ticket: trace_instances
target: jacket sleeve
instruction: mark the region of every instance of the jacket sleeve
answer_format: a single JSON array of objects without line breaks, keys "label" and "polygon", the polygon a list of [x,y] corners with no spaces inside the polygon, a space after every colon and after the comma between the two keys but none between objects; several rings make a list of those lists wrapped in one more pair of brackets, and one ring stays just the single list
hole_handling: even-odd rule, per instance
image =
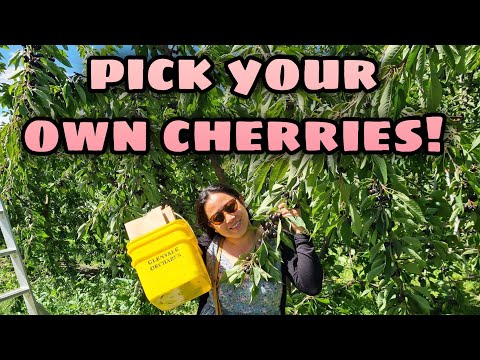
[{"label": "jacket sleeve", "polygon": [[203,234],[197,238],[198,244],[202,252],[202,256],[204,261],[205,261],[205,255],[208,248],[212,240],[205,234]]},{"label": "jacket sleeve", "polygon": [[[206,234],[202,235],[197,238],[199,247],[201,249],[202,253],[202,258],[206,266],[206,252],[208,248],[211,241],[212,241]],[[197,311],[197,315],[200,315],[207,301],[209,294],[208,292],[199,297],[199,305]]]},{"label": "jacket sleeve", "polygon": [[321,292],[323,279],[323,269],[315,250],[313,243],[308,236],[301,234],[294,234],[294,243],[295,251],[284,245],[282,246],[282,256],[283,264],[286,268],[287,276],[297,289],[308,295],[316,295]]}]

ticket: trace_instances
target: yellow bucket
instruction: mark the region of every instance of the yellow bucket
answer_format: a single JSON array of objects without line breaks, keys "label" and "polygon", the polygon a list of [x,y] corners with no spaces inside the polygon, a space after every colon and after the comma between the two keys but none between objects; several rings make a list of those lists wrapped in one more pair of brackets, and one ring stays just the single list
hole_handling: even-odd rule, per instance
[{"label": "yellow bucket", "polygon": [[170,310],[209,291],[211,287],[211,281],[202,258],[202,254],[195,235],[186,221],[182,219],[178,219],[130,241],[127,245],[127,253],[132,259],[132,265],[136,270],[148,300],[161,310]]}]

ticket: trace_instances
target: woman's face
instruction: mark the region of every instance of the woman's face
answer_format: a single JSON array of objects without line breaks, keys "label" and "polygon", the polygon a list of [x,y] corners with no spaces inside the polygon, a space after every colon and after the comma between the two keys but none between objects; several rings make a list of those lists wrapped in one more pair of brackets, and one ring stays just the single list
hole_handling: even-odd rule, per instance
[{"label": "woman's face", "polygon": [[[223,216],[223,222],[217,225],[211,222],[208,224],[221,235],[227,238],[241,238],[246,233],[250,223],[247,210],[246,209],[239,200],[228,194],[222,193],[211,193],[208,198],[204,206],[205,212],[208,219],[216,218],[220,220]],[[227,209],[231,210],[235,201],[238,209],[232,213],[224,210],[224,209],[227,204]]]}]

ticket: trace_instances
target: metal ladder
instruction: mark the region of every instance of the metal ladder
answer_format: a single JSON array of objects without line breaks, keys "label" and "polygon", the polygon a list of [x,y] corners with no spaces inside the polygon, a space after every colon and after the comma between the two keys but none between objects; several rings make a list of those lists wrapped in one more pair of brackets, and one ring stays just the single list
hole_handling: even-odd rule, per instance
[{"label": "metal ladder", "polygon": [[47,313],[43,307],[35,300],[28,280],[23,262],[14,238],[6,210],[1,199],[0,200],[0,226],[7,248],[0,251],[0,257],[7,256],[9,255],[13,265],[20,288],[15,289],[4,293],[0,293],[0,302],[23,295],[26,305],[29,314],[34,315],[45,314]]}]

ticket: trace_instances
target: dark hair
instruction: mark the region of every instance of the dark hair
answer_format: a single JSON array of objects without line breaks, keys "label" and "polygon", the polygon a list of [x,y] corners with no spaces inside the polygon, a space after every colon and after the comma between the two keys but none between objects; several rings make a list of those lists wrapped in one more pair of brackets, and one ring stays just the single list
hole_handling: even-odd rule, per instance
[{"label": "dark hair", "polygon": [[[206,202],[208,198],[211,193],[224,193],[232,196],[237,198],[241,196],[239,192],[232,188],[225,185],[218,184],[214,185],[211,185],[201,191],[198,197],[195,205],[195,209],[197,220],[198,225],[204,230],[212,240],[216,234],[214,229],[209,226],[209,220],[206,215],[204,207]],[[244,206],[243,201],[240,200]]]}]

